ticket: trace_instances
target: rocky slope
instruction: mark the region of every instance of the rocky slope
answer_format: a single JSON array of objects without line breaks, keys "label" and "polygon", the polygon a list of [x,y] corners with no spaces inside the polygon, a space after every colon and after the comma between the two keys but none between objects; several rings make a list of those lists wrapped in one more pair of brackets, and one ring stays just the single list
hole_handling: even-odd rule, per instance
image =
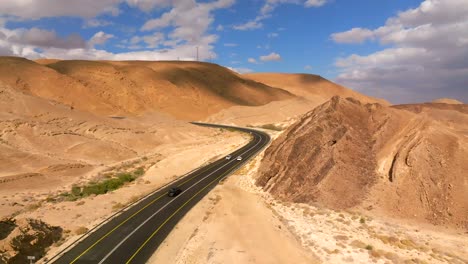
[{"label": "rocky slope", "polygon": [[[310,203],[316,202],[337,209],[360,207],[393,216],[427,221],[436,224],[449,224],[468,229],[468,174],[468,165],[464,160],[468,153],[468,116],[463,113],[463,104],[456,111],[435,109],[413,112],[401,109],[407,106],[389,107],[378,104],[364,104],[355,99],[334,97],[332,99],[308,113],[286,131],[266,150],[257,184],[281,200]],[[434,117],[426,111],[435,111],[444,117]]]},{"label": "rocky slope", "polygon": [[62,235],[62,228],[50,226],[40,220],[28,219],[21,219],[17,220],[11,219],[4,219],[0,221],[0,263],[18,264],[23,263],[29,263],[27,256],[34,256],[36,260],[40,259],[45,253],[46,249],[54,243],[59,241]]}]

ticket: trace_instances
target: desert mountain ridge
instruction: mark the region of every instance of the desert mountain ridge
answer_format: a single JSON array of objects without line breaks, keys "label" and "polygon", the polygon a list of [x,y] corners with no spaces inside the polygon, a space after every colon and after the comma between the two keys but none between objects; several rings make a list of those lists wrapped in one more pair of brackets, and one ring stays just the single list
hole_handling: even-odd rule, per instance
[{"label": "desert mountain ridge", "polygon": [[160,61],[156,62],[136,61],[61,61],[55,60],[41,61],[42,64],[22,58],[12,57],[0,57],[0,81],[5,84],[36,96],[57,101],[74,107],[78,109],[102,115],[137,114],[154,111],[166,113],[180,119],[191,120],[201,119],[222,109],[237,105],[255,106],[267,104],[272,101],[290,99],[295,96],[286,91],[244,78],[226,68],[214,64],[198,62],[180,62]]}]

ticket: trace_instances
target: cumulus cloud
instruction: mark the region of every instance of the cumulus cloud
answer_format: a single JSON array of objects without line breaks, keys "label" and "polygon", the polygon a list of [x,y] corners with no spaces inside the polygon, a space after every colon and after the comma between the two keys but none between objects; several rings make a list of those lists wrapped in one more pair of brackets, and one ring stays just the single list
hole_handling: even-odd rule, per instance
[{"label": "cumulus cloud", "polygon": [[311,7],[319,7],[327,3],[329,0],[305,0],[307,1],[301,0],[265,0],[265,3],[260,10],[256,18],[241,24],[235,25],[232,27],[236,30],[241,30],[241,31],[258,29],[263,27],[262,21],[270,17],[273,12],[279,5],[284,4],[291,4],[302,5],[308,8]]},{"label": "cumulus cloud", "polygon": [[212,12],[216,10],[229,7],[234,4],[234,0],[220,0],[209,2],[198,3],[193,0],[182,0],[178,1],[174,1],[170,10],[162,14],[160,17],[148,20],[141,28],[142,31],[154,31],[169,27],[174,28],[168,35],[165,45],[176,47],[180,45],[192,46],[192,50],[198,46],[200,59],[211,59],[216,56],[213,51],[213,43],[217,41],[218,36],[213,34],[208,34],[209,29],[214,20]]},{"label": "cumulus cloud", "polygon": [[82,48],[86,47],[86,42],[77,34],[72,34],[65,38],[61,38],[56,35],[55,31],[50,31],[37,28],[9,30],[0,28],[0,32],[4,35],[6,40],[11,44],[29,46],[33,46],[43,48],[51,48],[51,47],[67,49],[78,48]]},{"label": "cumulus cloud", "polygon": [[105,44],[108,40],[114,37],[114,35],[105,33],[106,32],[101,31],[99,32],[98,32],[88,41],[88,45],[91,47],[93,47],[96,45],[101,45]]},{"label": "cumulus cloud", "polygon": [[112,25],[113,23],[109,21],[101,19],[97,19],[93,18],[94,19],[88,19],[84,22],[83,27],[86,28],[104,27],[107,26]]},{"label": "cumulus cloud", "polygon": [[93,18],[100,14],[108,14],[117,15],[119,11],[118,5],[122,0],[87,0],[73,1],[51,0],[32,1],[30,0],[2,0],[0,3],[0,8],[2,15],[16,17],[20,19],[30,20],[31,19],[38,19],[46,17],[54,17],[67,16],[89,18]]},{"label": "cumulus cloud", "polygon": [[131,7],[134,7],[146,12],[148,12],[156,8],[162,8],[169,7],[173,2],[177,2],[179,1],[165,0],[81,0],[77,1],[47,0],[35,1],[29,0],[2,0],[0,3],[1,14],[3,15],[25,20],[37,19],[49,17],[59,17],[63,16],[80,17],[90,19],[102,14],[118,15],[120,12],[120,4],[125,3]]},{"label": "cumulus cloud", "polygon": [[145,43],[145,48],[156,48],[162,45],[168,46],[172,43],[167,43],[165,40],[165,35],[160,32],[156,32],[153,34],[142,36],[135,36],[130,39],[130,44],[133,44],[128,48],[135,49],[140,49],[144,47],[140,45],[135,45],[138,44]]},{"label": "cumulus cloud", "polygon": [[263,61],[279,61],[281,60],[281,56],[278,54],[274,52],[273,52],[269,54],[264,56],[260,56],[260,60]]},{"label": "cumulus cloud", "polygon": [[170,0],[126,0],[127,4],[132,7],[136,7],[143,11],[148,12],[156,8],[162,8],[170,6],[170,5],[172,1]]},{"label": "cumulus cloud", "polygon": [[[211,59],[216,57],[213,46],[219,36],[208,33],[214,20],[213,11],[231,6],[235,0],[213,0],[209,2],[192,0],[92,0],[72,1],[50,0],[35,1],[25,0],[6,0],[0,2],[0,30],[1,34],[0,55],[12,55],[33,58],[45,57],[67,59],[71,58],[75,59],[140,60],[169,60],[174,59],[195,60],[198,48],[200,60]],[[118,15],[123,3],[151,14],[150,11],[156,9],[169,10],[160,16],[151,18],[141,27],[141,31],[146,32],[143,36],[135,36],[131,40],[117,44],[119,48],[136,49],[154,49],[150,50],[114,53],[96,49],[96,46],[102,45],[115,36],[101,31],[97,32],[88,42],[78,35],[71,35],[65,38],[57,36],[55,32],[37,28],[27,29],[6,29],[4,19],[31,20],[47,17],[58,17],[62,16],[75,17],[80,17],[84,19],[84,27],[96,27],[108,25],[108,22],[96,17],[102,14]],[[169,30],[167,35],[160,32]]]},{"label": "cumulus cloud", "polygon": [[395,103],[403,103],[419,101],[427,101],[442,97],[453,97],[468,103],[468,2],[461,0],[425,0],[416,8],[404,11],[395,16],[388,19],[384,26],[374,29],[355,28],[345,32],[337,33],[331,36],[334,41],[341,43],[360,43],[367,40],[374,40],[389,47],[377,52],[367,55],[360,55],[354,54],[344,58],[337,59],[336,64],[342,71],[335,81],[343,84],[374,96],[383,97]]},{"label": "cumulus cloud", "polygon": [[350,30],[345,32],[335,33],[331,35],[331,37],[335,42],[340,43],[362,43],[365,41],[374,37],[374,33],[372,30],[360,28],[354,28]]}]

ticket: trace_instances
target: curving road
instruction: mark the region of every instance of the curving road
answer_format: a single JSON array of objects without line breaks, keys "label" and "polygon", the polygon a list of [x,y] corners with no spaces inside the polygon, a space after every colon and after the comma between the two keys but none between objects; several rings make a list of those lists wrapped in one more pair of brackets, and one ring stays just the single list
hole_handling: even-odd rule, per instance
[{"label": "curving road", "polygon": [[[253,136],[248,144],[230,154],[232,159],[228,160],[223,158],[196,170],[171,184],[155,192],[124,211],[91,233],[64,253],[57,256],[47,262],[60,263],[68,263],[144,263],[148,260],[174,227],[191,208],[197,203],[225,177],[240,167],[261,150],[269,143],[270,137],[265,133],[250,129],[210,124],[193,123],[197,125],[219,128],[228,128],[249,133]],[[168,189],[173,186],[178,186],[184,191],[175,198],[167,196]],[[242,161],[235,160],[237,156],[242,156]]]}]

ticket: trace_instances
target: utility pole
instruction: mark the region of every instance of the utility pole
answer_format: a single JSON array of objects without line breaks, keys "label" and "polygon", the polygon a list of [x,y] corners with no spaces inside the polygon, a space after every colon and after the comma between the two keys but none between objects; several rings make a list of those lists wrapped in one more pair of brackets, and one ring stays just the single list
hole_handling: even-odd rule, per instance
[{"label": "utility pole", "polygon": [[199,61],[199,48],[197,45],[196,49],[197,53],[197,61]]}]

